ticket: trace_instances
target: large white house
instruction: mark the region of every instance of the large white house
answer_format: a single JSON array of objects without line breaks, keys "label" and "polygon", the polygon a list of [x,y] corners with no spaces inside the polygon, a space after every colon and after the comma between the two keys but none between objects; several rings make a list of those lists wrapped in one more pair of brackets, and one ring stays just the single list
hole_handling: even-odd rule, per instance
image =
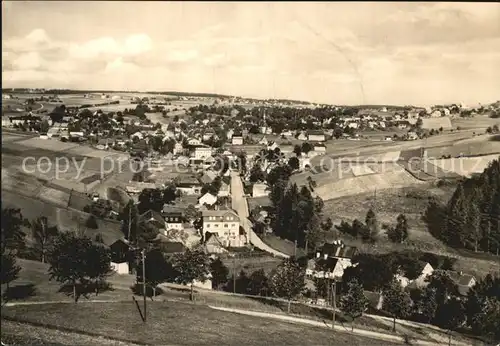
[{"label": "large white house", "polygon": [[221,241],[224,246],[239,247],[243,245],[239,234],[240,220],[236,212],[232,210],[204,210],[202,215],[203,217],[203,236],[204,238],[207,232],[215,233]]}]

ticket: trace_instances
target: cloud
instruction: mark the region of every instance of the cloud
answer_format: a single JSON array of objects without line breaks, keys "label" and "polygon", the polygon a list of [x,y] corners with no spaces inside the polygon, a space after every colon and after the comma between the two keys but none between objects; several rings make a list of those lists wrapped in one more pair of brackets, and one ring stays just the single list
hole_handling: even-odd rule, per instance
[{"label": "cloud", "polygon": [[[20,84],[30,87],[30,81],[40,87],[55,87],[129,89],[177,89],[270,97],[308,98],[346,103],[375,102],[408,102],[417,98],[451,97],[455,91],[458,99],[465,96],[486,98],[498,94],[500,86],[492,83],[500,78],[499,60],[500,32],[500,14],[495,4],[415,3],[397,4],[299,3],[292,6],[281,4],[231,4],[189,5],[193,8],[211,9],[209,13],[187,15],[187,5],[159,3],[148,5],[147,15],[137,12],[138,19],[142,14],[148,18],[139,32],[131,32],[128,25],[116,26],[105,18],[114,5],[109,4],[100,12],[96,3],[93,18],[83,20],[88,31],[83,29],[82,18],[64,10],[73,6],[54,5],[52,9],[61,7],[59,21],[43,20],[44,15],[28,16],[30,3],[25,3],[17,16],[13,13],[17,6],[11,6],[9,33],[2,38],[2,66],[5,80],[16,88]],[[134,13],[134,8],[146,8],[130,3],[127,11]],[[426,90],[432,90],[433,95],[426,95]]]}]

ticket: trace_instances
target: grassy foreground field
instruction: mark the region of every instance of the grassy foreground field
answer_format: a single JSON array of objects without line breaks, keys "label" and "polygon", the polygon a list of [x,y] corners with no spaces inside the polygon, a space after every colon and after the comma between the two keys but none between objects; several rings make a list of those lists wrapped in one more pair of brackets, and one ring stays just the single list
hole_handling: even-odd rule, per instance
[{"label": "grassy foreground field", "polygon": [[[278,315],[287,315],[287,301],[237,295],[218,291],[197,290],[195,303],[189,301],[189,288],[174,284],[162,285],[162,294],[153,301],[148,300],[148,323],[144,328],[132,297],[132,293],[129,288],[135,280],[132,275],[114,275],[109,279],[115,290],[80,299],[76,305],[63,293],[58,293],[58,283],[48,281],[47,264],[19,259],[18,263],[22,268],[19,279],[12,283],[10,287],[34,285],[35,294],[29,297],[19,298],[10,302],[39,302],[38,305],[3,306],[2,311],[2,341],[5,336],[12,338],[28,322],[27,331],[34,330],[22,335],[36,338],[31,343],[46,344],[39,339],[64,344],[69,336],[79,344],[107,344],[99,342],[86,341],[100,336],[138,344],[195,344],[199,345],[226,344],[259,345],[272,343],[298,345],[302,343],[318,345],[365,344],[369,343],[387,344],[345,333],[336,334],[327,329],[295,325],[264,318],[257,318],[213,310],[207,306],[263,312]],[[446,332],[431,326],[415,324],[411,322],[397,322],[397,335],[407,335],[432,342],[446,338]],[[296,302],[291,305],[290,312],[292,316],[318,321],[327,326],[331,324],[332,316],[331,310]],[[355,331],[359,329],[391,334],[392,320],[377,316],[366,315],[356,320]],[[350,332],[350,320],[337,311],[336,317],[337,323]],[[8,323],[4,325],[5,319],[10,319]]]},{"label": "grassy foreground field", "polygon": [[[140,318],[135,304],[131,301],[118,303],[80,304],[76,308],[71,304],[49,304],[41,306],[15,306],[2,309],[2,316],[9,318],[42,325],[46,324],[66,330],[104,336],[110,338],[155,345],[263,345],[267,344],[300,345],[306,344],[323,345],[340,345],[351,344],[356,345],[377,344],[381,345],[388,343],[346,334],[333,333],[321,328],[309,327],[282,322],[217,311],[207,307],[191,304],[172,302],[152,302],[148,311],[148,321],[145,325]],[[2,328],[2,335],[9,331]]]}]

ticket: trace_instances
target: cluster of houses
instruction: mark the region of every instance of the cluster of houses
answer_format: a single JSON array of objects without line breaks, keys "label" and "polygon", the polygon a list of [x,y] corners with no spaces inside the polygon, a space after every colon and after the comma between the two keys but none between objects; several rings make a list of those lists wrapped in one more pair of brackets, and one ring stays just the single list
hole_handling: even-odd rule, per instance
[{"label": "cluster of houses", "polygon": [[[348,246],[341,241],[336,241],[332,243],[325,243],[322,247],[318,249],[314,258],[309,259],[306,271],[306,287],[314,288],[314,278],[325,278],[341,282],[345,269],[358,264],[352,261],[358,252],[356,247]],[[427,279],[434,272],[434,268],[429,263],[423,262],[418,270],[418,274],[416,278],[412,279],[407,278],[404,273],[399,273],[395,275],[396,280],[400,282],[402,289],[424,288],[428,283]],[[465,297],[469,289],[475,285],[477,279],[473,276],[462,272],[449,271],[445,271],[457,285],[460,294]],[[368,299],[372,308],[381,310],[383,302],[383,292],[377,292],[365,291],[365,295]],[[324,300],[318,299],[316,304],[324,304]]]}]

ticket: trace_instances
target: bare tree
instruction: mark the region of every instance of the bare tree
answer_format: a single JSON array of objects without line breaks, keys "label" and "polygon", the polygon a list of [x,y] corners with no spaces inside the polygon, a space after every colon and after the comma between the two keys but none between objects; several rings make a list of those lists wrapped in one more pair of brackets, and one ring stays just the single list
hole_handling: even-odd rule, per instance
[{"label": "bare tree", "polygon": [[58,232],[57,227],[50,227],[48,224],[48,220],[44,215],[32,221],[31,228],[33,237],[35,241],[35,249],[40,253],[42,263],[46,263],[46,256],[53,241]]}]

